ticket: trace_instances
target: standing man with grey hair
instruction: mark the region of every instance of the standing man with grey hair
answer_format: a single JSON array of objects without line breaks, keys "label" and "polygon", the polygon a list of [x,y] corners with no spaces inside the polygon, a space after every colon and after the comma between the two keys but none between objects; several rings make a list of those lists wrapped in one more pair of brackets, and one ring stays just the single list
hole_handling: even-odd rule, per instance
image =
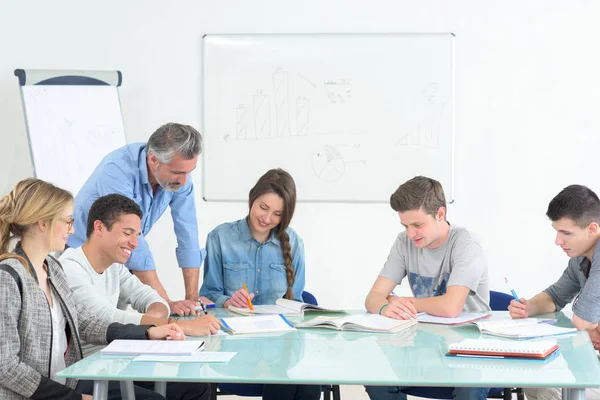
[{"label": "standing man with grey hair", "polygon": [[[116,193],[133,199],[140,207],[143,213],[142,230],[138,248],[134,250],[126,265],[141,281],[156,290],[169,304],[172,313],[182,315],[195,315],[198,299],[199,269],[203,261],[205,253],[204,249],[200,249],[199,243],[193,184],[189,176],[196,166],[202,145],[202,136],[192,126],[173,123],[167,123],[159,128],[152,134],[147,143],[137,143],[129,144],[110,153],[99,164],[75,198],[74,223],[75,233],[67,240],[70,247],[80,247],[86,241],[86,225],[89,211],[93,202],[101,196]],[[185,285],[185,300],[171,301],[157,275],[155,262],[145,237],[169,205],[170,205],[178,245],[176,252],[177,261],[182,271]],[[212,303],[203,298],[206,303]]]}]

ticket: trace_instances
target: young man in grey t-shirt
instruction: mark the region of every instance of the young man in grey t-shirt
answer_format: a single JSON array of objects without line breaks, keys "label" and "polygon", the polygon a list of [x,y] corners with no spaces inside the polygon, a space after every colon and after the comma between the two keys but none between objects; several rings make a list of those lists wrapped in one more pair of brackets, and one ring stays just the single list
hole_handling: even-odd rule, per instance
[{"label": "young man in grey t-shirt", "polygon": [[[480,245],[466,229],[450,225],[446,218],[446,202],[441,184],[433,179],[421,176],[417,176],[401,185],[390,198],[391,207],[399,214],[401,224],[405,227],[405,231],[399,234],[394,243],[384,266],[366,298],[365,305],[369,312],[397,319],[416,318],[416,312],[426,312],[435,316],[455,317],[463,311],[489,311],[489,289],[487,265]],[[406,399],[401,387],[385,387],[367,386],[366,390],[372,400],[395,400]],[[457,399],[485,399],[489,389],[485,388],[456,388],[453,395]],[[407,276],[414,297],[398,297],[390,294],[399,283]]]},{"label": "young man in grey t-shirt", "polygon": [[[568,265],[559,280],[529,300],[522,298],[519,302],[512,300],[508,308],[512,318],[525,318],[543,313],[559,311],[574,299],[572,322],[578,330],[587,330],[596,351],[600,349],[600,199],[593,191],[583,185],[569,185],[553,198],[549,205],[546,214],[552,222],[553,228],[557,231],[555,242],[570,258]],[[526,393],[529,398],[552,399],[561,399],[561,394],[559,389],[526,389]],[[600,397],[597,389],[587,389],[586,398],[596,398]]]}]

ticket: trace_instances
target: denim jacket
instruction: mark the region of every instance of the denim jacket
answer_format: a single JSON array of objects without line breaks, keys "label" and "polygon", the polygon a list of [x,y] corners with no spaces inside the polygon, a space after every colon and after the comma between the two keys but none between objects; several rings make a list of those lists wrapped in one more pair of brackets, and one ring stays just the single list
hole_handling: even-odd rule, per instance
[{"label": "denim jacket", "polygon": [[[286,270],[280,242],[274,233],[262,244],[252,237],[246,218],[234,222],[222,224],[209,233],[206,244],[207,255],[204,265],[204,280],[199,294],[208,298],[220,307],[238,290],[246,283],[249,292],[256,294],[252,302],[257,305],[274,304],[276,300],[283,297],[287,290],[287,283]],[[295,274],[295,278],[292,288],[294,299],[301,301],[305,283],[305,262],[303,241],[294,230],[288,227],[287,232],[290,239],[292,264]]]}]

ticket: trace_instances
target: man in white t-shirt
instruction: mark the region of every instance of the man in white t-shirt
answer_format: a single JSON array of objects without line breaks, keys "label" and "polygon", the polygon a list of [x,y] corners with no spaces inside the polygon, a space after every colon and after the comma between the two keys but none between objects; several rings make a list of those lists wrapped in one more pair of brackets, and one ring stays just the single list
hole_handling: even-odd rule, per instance
[{"label": "man in white t-shirt", "polygon": [[[446,218],[446,199],[441,184],[433,179],[421,176],[417,176],[401,185],[390,197],[390,205],[399,215],[401,224],[406,228],[396,239],[384,266],[366,298],[365,305],[369,312],[397,319],[416,318],[417,311],[443,317],[455,317],[464,311],[489,311],[489,289],[487,265],[480,245],[466,229],[451,225]],[[367,386],[366,390],[372,400],[400,400],[407,399],[401,387]],[[485,399],[489,388],[455,388],[453,396],[457,399]],[[390,294],[406,276],[414,297],[400,297]]]},{"label": "man in white t-shirt", "polygon": [[[88,215],[86,241],[81,247],[68,249],[59,257],[69,284],[77,301],[86,305],[91,314],[116,322],[124,323],[162,325],[172,321],[180,325],[186,335],[195,336],[203,336],[217,333],[220,327],[219,321],[211,315],[204,315],[197,319],[171,321],[168,303],[151,287],[144,284],[124,266],[129,257],[138,244],[138,237],[141,233],[142,209],[132,200],[116,193],[98,198],[92,205]],[[167,398],[179,399],[181,398],[206,399],[210,398],[210,387],[204,383],[168,383],[167,388]],[[83,342],[82,348],[85,357],[103,347]],[[150,387],[149,383],[136,382],[135,389],[143,399],[144,391]],[[133,309],[128,310],[129,304]]]}]

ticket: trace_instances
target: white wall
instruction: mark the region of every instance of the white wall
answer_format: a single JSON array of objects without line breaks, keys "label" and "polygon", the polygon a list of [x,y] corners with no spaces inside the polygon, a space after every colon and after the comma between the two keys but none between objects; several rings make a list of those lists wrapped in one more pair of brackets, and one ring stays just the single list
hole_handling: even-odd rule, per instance
[{"label": "white wall", "polygon": [[[480,1],[476,0],[438,1],[366,1],[352,0],[322,1],[186,1],[168,2],[152,0],[85,2],[60,0],[53,2],[0,0],[0,112],[2,148],[0,190],[3,194],[31,172],[17,80],[12,74],[15,68],[66,69],[120,69],[125,79],[120,91],[128,141],[144,141],[155,128],[167,121],[179,121],[201,127],[200,39],[204,33],[369,32],[455,32],[456,38],[456,201],[449,209],[449,219],[474,231],[482,241],[489,263],[492,288],[505,290],[501,277],[507,276],[520,296],[532,296],[559,277],[568,259],[553,243],[554,233],[544,214],[549,200],[568,183],[583,183],[600,192],[595,155],[600,147],[600,74],[598,50],[600,3],[591,1]],[[325,306],[359,308],[384,261],[401,225],[388,205],[300,203],[292,224],[305,240],[307,257],[307,286]],[[159,266],[159,275],[173,297],[183,293],[182,279],[176,267],[171,220],[166,216],[154,227],[149,239]],[[198,193],[198,214],[201,243],[215,225],[245,216],[246,204],[204,203]],[[202,180],[197,172],[193,180],[199,188]],[[393,172],[382,179],[395,179]]]}]

